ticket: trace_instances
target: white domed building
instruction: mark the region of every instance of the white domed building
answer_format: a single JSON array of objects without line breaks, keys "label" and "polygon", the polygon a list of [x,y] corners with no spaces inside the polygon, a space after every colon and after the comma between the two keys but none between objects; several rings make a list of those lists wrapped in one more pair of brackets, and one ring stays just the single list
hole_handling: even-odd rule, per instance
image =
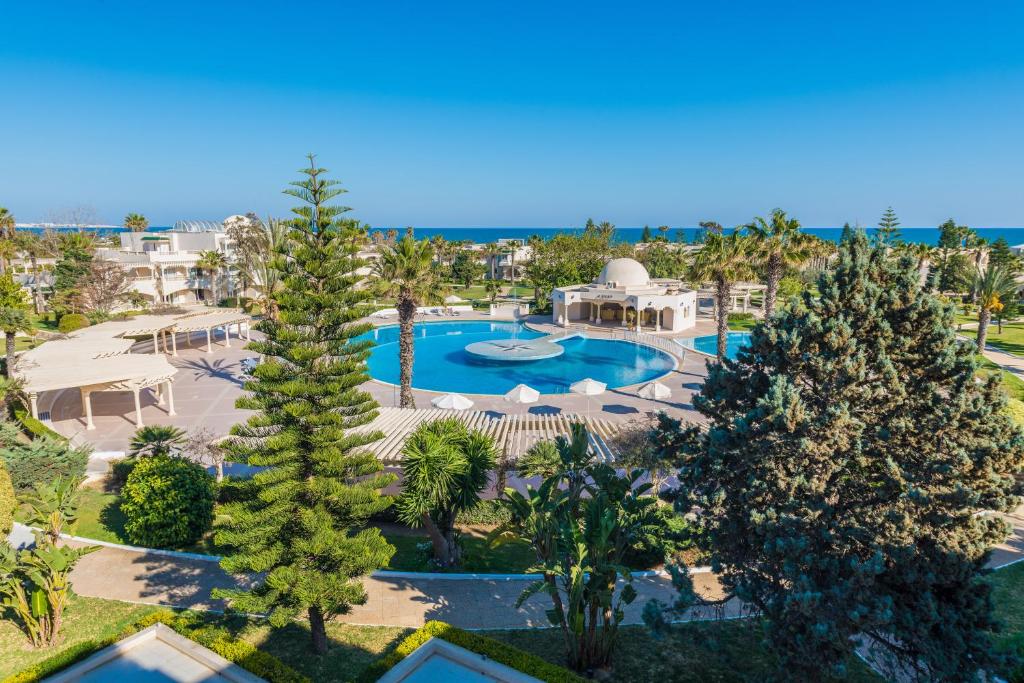
[{"label": "white domed building", "polygon": [[687,288],[681,281],[673,279],[651,279],[645,267],[633,258],[616,258],[607,263],[594,283],[557,288],[552,292],[553,322],[565,326],[572,322],[583,322],[596,325],[634,326],[642,330],[656,332],[667,331],[674,332],[693,327],[696,323],[696,292]]}]

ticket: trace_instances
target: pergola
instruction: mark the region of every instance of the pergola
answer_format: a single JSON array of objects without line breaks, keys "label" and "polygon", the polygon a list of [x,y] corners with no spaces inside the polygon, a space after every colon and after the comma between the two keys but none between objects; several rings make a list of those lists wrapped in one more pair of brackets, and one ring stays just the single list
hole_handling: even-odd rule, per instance
[{"label": "pergola", "polygon": [[[766,285],[759,283],[741,282],[731,284],[730,291],[730,311],[740,311],[747,312],[751,306],[751,295],[757,293],[763,293],[767,289]],[[714,287],[708,286],[702,286],[697,293],[698,299],[711,299],[714,306],[717,306],[717,291]]]},{"label": "pergola", "polygon": [[[192,332],[205,330],[207,335],[207,353],[212,353],[212,329],[224,328],[225,347],[230,347],[229,333],[231,326],[236,325],[239,338],[245,330],[246,339],[250,338],[249,325],[252,318],[238,311],[226,310],[183,315],[143,315],[124,320],[103,323],[74,332],[66,338],[47,342],[20,355],[15,370],[29,396],[32,415],[38,419],[38,397],[42,392],[77,388],[80,392],[88,429],[94,429],[91,394],[97,391],[131,391],[134,396],[136,426],[143,427],[140,393],[144,389],[153,388],[159,405],[166,406],[168,415],[175,415],[173,398],[172,379],[177,370],[163,354],[177,355],[177,333],[187,333],[190,342]],[[135,354],[129,352],[138,339],[149,337],[153,340],[153,354]]]}]

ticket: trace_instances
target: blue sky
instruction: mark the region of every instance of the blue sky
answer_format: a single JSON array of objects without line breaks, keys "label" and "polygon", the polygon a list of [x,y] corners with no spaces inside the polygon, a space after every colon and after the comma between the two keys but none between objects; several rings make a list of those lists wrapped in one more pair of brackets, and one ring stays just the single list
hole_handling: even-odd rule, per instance
[{"label": "blue sky", "polygon": [[1024,2],[909,2],[553,3],[448,2],[283,3],[59,1],[50,3],[6,2],[0,11],[5,33],[0,43],[0,202],[24,220],[40,220],[75,205],[93,206],[99,219],[115,223],[129,211],[143,212],[158,226],[182,218],[220,219],[232,213],[284,214],[292,201],[279,193],[311,150],[343,182],[356,215],[375,225],[460,226],[552,226],[581,224],[589,215],[625,226],[649,224],[692,225],[707,218],[734,225],[781,205],[810,226],[870,223],[891,203],[908,226],[931,226],[951,215],[973,226],[1024,226]]}]

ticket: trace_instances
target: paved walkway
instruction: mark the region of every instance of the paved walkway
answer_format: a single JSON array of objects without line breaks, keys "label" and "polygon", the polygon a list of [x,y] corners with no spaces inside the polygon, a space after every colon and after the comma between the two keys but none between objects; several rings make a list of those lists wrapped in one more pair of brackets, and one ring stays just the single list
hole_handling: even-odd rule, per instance
[{"label": "paved walkway", "polygon": [[[524,628],[549,625],[544,611],[550,607],[549,598],[543,594],[533,596],[517,611],[514,602],[531,581],[504,577],[446,579],[443,574],[420,576],[412,574],[383,572],[362,580],[368,596],[366,604],[354,607],[342,620],[354,624],[416,627],[431,619],[439,619],[460,627],[474,629]],[[133,602],[199,609],[223,609],[223,603],[209,599],[212,588],[246,586],[246,580],[225,574],[215,561],[166,556],[105,547],[82,558],[71,577],[76,592],[82,595]],[[675,593],[668,578],[661,575],[634,579],[639,596],[626,610],[626,623],[640,624],[643,605],[652,597],[666,602],[673,600]],[[1024,505],[1007,518],[1014,527],[1011,537],[993,552],[989,566],[998,567],[1024,559],[1024,510]],[[713,573],[697,573],[692,578],[699,593],[710,598],[721,597],[721,589]],[[739,616],[742,606],[730,602],[719,616]],[[690,616],[697,618],[712,616],[703,611]]]}]

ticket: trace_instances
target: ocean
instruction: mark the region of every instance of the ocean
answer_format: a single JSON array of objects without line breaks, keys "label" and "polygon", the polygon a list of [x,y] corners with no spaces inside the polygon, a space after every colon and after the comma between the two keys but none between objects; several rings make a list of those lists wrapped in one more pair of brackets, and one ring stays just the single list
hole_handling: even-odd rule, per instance
[{"label": "ocean", "polygon": [[[450,241],[468,240],[475,243],[486,243],[504,239],[526,240],[534,234],[546,238],[559,233],[582,233],[582,228],[471,227],[467,228],[422,227],[413,229],[416,238],[431,238],[438,234]],[[977,235],[991,242],[1002,236],[1011,246],[1024,245],[1024,227],[1016,228],[976,228]],[[922,242],[933,246],[938,242],[939,232],[937,228],[901,228],[901,239],[906,242]],[[616,228],[614,239],[619,242],[635,243],[640,241],[643,228]],[[830,241],[838,242],[842,232],[842,227],[804,228],[804,231]],[[675,242],[682,235],[687,242],[692,241],[699,228],[671,228],[666,236]],[[875,232],[876,228],[867,228],[869,236]],[[650,231],[656,236],[660,234],[653,226]],[[406,231],[398,228],[399,236]],[[376,228],[373,232],[385,230]]]},{"label": "ocean", "polygon": [[[486,243],[504,239],[513,239],[525,242],[530,236],[537,235],[547,238],[559,233],[581,233],[584,229],[549,227],[538,228],[520,227],[420,227],[413,230],[417,238],[431,238],[439,234],[449,241],[467,240],[476,243]],[[977,235],[991,242],[1003,237],[1011,246],[1024,245],[1024,227],[1007,227],[1003,228],[976,228]],[[906,242],[921,242],[931,245],[937,244],[939,233],[938,228],[901,228],[901,239]],[[643,228],[616,228],[614,238],[617,242],[635,243],[640,241]],[[804,228],[803,231],[830,241],[838,242],[843,228],[835,227],[820,228]],[[682,236],[689,243],[700,229],[696,228],[671,228],[666,235],[674,242]],[[126,228],[116,227],[87,228],[87,230],[102,235],[108,235],[126,231]],[[149,227],[150,232],[170,230],[167,226]],[[18,229],[42,232],[42,228],[19,227]],[[384,232],[386,228],[375,228],[370,232]],[[656,236],[660,234],[657,229],[652,227],[652,234]],[[876,228],[866,228],[869,235],[875,232]],[[401,236],[406,228],[396,229]],[[62,228],[69,231],[75,228]]]}]

